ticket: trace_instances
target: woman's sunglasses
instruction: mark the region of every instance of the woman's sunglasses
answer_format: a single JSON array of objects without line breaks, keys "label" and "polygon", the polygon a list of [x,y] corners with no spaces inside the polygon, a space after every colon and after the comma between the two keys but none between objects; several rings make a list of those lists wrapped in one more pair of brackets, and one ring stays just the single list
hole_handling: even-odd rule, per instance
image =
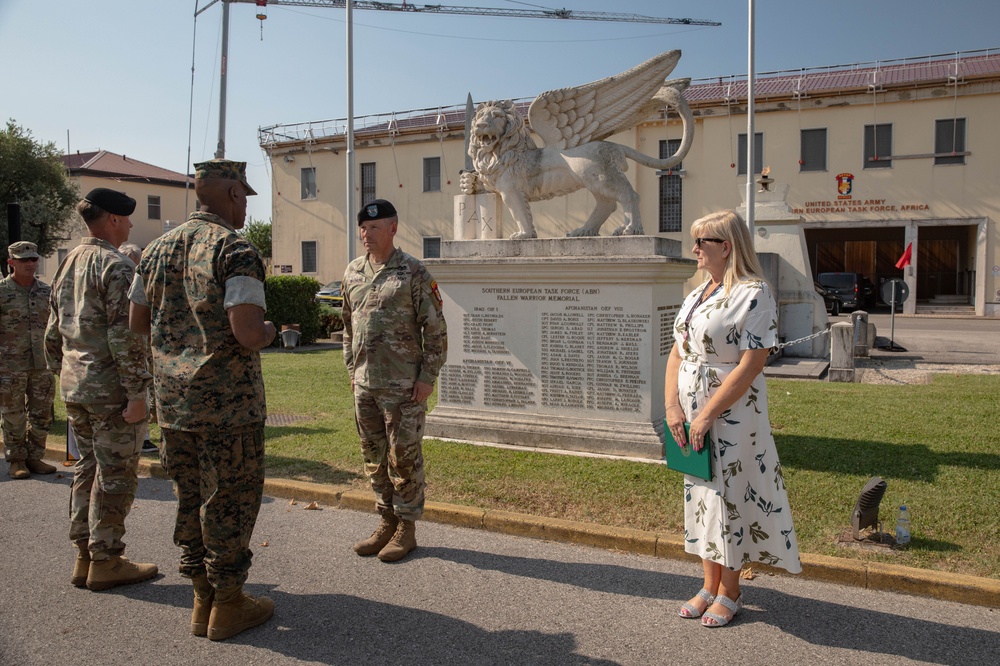
[{"label": "woman's sunglasses", "polygon": [[700,248],[702,244],[707,242],[718,243],[724,243],[725,241],[724,239],[714,238],[706,238],[703,237],[699,238],[694,238],[695,245]]}]

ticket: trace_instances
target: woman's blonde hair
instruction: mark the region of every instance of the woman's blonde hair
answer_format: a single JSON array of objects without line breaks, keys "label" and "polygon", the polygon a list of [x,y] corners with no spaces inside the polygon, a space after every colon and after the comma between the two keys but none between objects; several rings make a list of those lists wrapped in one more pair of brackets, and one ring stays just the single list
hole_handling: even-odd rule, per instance
[{"label": "woman's blonde hair", "polygon": [[755,252],[752,238],[745,222],[739,214],[731,209],[710,214],[697,220],[692,224],[691,231],[692,238],[718,238],[729,242],[732,248],[728,258],[723,280],[724,289],[727,294],[735,283],[747,280],[756,279],[764,281],[763,270]]}]

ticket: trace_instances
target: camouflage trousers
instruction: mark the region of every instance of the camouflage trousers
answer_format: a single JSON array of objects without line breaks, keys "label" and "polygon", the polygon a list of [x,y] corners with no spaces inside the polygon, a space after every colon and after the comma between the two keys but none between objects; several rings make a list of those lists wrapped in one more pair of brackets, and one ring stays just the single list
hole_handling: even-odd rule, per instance
[{"label": "camouflage trousers", "polygon": [[55,389],[54,374],[47,370],[31,370],[20,372],[7,372],[0,374],[0,427],[3,437],[5,459],[10,462],[42,459],[48,432],[52,422],[52,408]]},{"label": "camouflage trousers", "polygon": [[379,513],[393,512],[400,518],[413,521],[419,519],[423,513],[426,486],[422,450],[422,439],[426,414],[426,403],[413,403],[409,391],[368,389],[355,385],[356,422],[361,441],[366,473],[376,496],[376,505]]},{"label": "camouflage trousers", "polygon": [[67,414],[75,435],[80,456],[74,467],[70,509],[70,539],[78,544],[87,543],[93,560],[103,560],[121,554],[125,549],[123,538],[125,531],[124,523],[133,503],[138,482],[137,471],[145,420],[132,424],[126,423],[122,416],[125,404],[90,404],[66,403]]},{"label": "camouflage trousers", "polygon": [[163,428],[161,453],[163,466],[174,482],[178,503],[173,542],[182,550],[179,571],[185,578],[207,574],[209,582],[218,590],[242,585],[246,581],[253,554],[249,546],[262,499],[264,476],[264,423],[239,429],[204,432],[188,432]]}]

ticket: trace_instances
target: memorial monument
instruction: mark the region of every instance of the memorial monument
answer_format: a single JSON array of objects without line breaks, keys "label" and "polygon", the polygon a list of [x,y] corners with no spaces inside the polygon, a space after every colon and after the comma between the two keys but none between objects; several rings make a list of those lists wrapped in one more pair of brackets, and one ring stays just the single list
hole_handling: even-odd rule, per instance
[{"label": "memorial monument", "polygon": [[[649,458],[663,457],[664,371],[673,342],[673,323],[697,262],[683,258],[680,241],[642,235],[638,196],[624,174],[628,160],[663,170],[678,164],[691,146],[694,128],[693,115],[681,95],[689,80],[665,80],[680,59],[680,51],[669,51],[619,75],[581,86],[545,92],[530,105],[527,120],[546,145],[538,149],[515,105],[509,101],[480,103],[471,127],[468,152],[474,170],[462,174],[462,187],[468,199],[456,204],[456,238],[479,238],[442,242],[441,258],[424,260],[439,284],[449,329],[449,358],[439,377],[437,405],[427,418],[426,435],[434,437]],[[597,201],[588,221],[565,238],[537,239],[529,203],[567,194],[586,187]],[[676,155],[661,160],[603,139],[641,123],[667,108],[675,109],[683,121],[683,137]],[[500,217],[487,203],[499,196],[519,229],[506,240],[496,240],[500,222],[488,228],[481,222]],[[625,219],[611,237],[598,237],[601,227],[621,203]]]}]

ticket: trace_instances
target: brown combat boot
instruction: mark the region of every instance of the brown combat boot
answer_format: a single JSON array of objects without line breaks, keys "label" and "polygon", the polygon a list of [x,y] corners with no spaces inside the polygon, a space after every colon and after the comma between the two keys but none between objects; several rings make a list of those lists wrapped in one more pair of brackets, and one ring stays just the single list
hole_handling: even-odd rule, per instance
[{"label": "brown combat boot", "polygon": [[30,473],[24,461],[11,461],[9,464],[9,476],[13,479],[25,479],[30,478]]},{"label": "brown combat boot", "polygon": [[255,598],[244,593],[241,585],[233,588],[215,591],[215,597],[208,622],[207,635],[210,640],[222,640],[232,637],[245,630],[259,625],[271,618],[274,612],[274,603],[269,597]]},{"label": "brown combat boot", "polygon": [[394,562],[400,560],[410,552],[416,549],[417,546],[415,538],[415,521],[400,520],[396,531],[389,542],[378,554],[378,558],[384,562]]},{"label": "brown combat boot", "polygon": [[206,636],[208,632],[209,621],[215,596],[215,590],[209,582],[205,574],[191,578],[194,590],[194,604],[191,619],[191,633],[196,636]]},{"label": "brown combat boot", "polygon": [[44,462],[43,460],[27,460],[25,464],[27,468],[31,473],[38,474],[51,474],[55,472],[57,468],[54,466]]},{"label": "brown combat boot", "polygon": [[378,554],[390,541],[396,531],[399,521],[395,514],[388,510],[381,514],[379,526],[368,539],[355,543],[353,547],[356,553],[361,556],[368,556]]},{"label": "brown combat boot", "polygon": [[148,580],[158,573],[158,565],[134,563],[122,556],[116,555],[107,560],[91,560],[86,586],[92,591],[106,590],[116,586],[131,584]]},{"label": "brown combat boot", "polygon": [[86,587],[91,561],[88,546],[88,542],[86,540],[75,543],[78,550],[71,579],[71,584],[77,587]]}]

